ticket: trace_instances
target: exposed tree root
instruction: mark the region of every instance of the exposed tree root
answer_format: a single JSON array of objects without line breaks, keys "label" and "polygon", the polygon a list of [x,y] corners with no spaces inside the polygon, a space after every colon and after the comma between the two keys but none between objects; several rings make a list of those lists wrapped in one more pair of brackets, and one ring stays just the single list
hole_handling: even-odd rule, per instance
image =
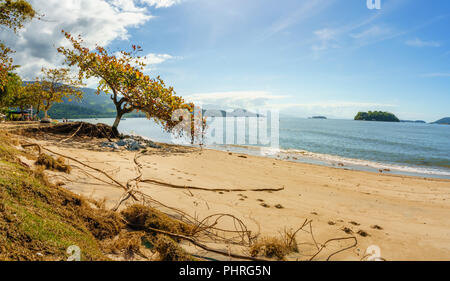
[{"label": "exposed tree root", "polygon": [[286,188],[281,188],[273,189],[269,188],[265,189],[236,189],[214,188],[205,188],[192,186],[182,185],[177,185],[159,181],[151,179],[143,179],[145,180],[141,180],[141,182],[155,184],[171,188],[180,189],[188,189],[204,191],[219,192],[271,192],[275,192],[282,191]]},{"label": "exposed tree root", "polygon": [[[39,151],[39,154],[42,154],[42,150],[45,150],[51,153],[65,158],[80,164],[84,166],[97,172],[102,174],[112,181],[112,182],[121,187],[126,191],[128,192],[130,191],[127,186],[124,185],[116,180],[105,172],[99,169],[86,164],[74,158],[55,152],[47,148],[43,147],[42,147],[38,144],[26,144],[22,145],[23,148],[32,147],[37,147]],[[132,197],[136,200],[135,196],[131,194]]]},{"label": "exposed tree root", "polygon": [[[255,261],[266,261],[266,259],[245,255],[235,253],[212,248],[199,241],[206,238],[210,242],[227,244],[228,245],[236,245],[249,248],[254,244],[259,234],[253,235],[248,229],[244,222],[230,214],[214,214],[203,219],[199,219],[188,214],[178,209],[166,205],[139,191],[139,183],[149,183],[179,189],[188,189],[208,191],[229,191],[233,192],[258,191],[256,192],[279,191],[284,190],[284,188],[274,189],[212,189],[197,187],[182,186],[170,184],[150,179],[142,180],[142,166],[137,159],[143,155],[142,152],[136,153],[133,161],[136,168],[137,174],[135,178],[128,180],[126,184],[121,183],[104,171],[86,164],[79,160],[53,151],[38,144],[25,144],[21,147],[37,147],[40,155],[45,150],[55,155],[63,157],[103,175],[112,182],[107,182],[85,171],[80,166],[79,168],[87,175],[106,184],[109,184],[126,190],[112,210],[117,211],[123,203],[130,199],[140,203],[144,208],[156,210],[162,208],[178,215],[180,217],[169,216],[167,212],[163,212],[173,220],[190,226],[190,231],[187,233],[175,233],[162,229],[155,228],[151,225],[142,226],[136,223],[136,221],[127,219],[126,216],[122,216],[122,220],[130,227],[135,227],[146,232],[151,232],[168,236],[180,240],[185,240],[206,251],[237,259]],[[314,261],[330,242],[352,240],[355,242],[350,246],[336,251],[328,256],[327,260],[342,252],[353,248],[357,246],[357,241],[356,237],[348,237],[331,239],[320,245],[314,236],[311,220],[306,220],[296,232],[286,232],[284,239],[285,244],[292,249],[295,249],[298,245],[295,238],[298,232],[302,231],[310,234],[313,244],[317,250],[309,260]],[[220,222],[225,219],[232,219],[235,230],[219,228]],[[309,232],[305,229],[309,225]]]},{"label": "exposed tree root", "polygon": [[112,127],[105,124],[94,124],[83,122],[73,122],[69,123],[63,123],[55,125],[50,126],[46,126],[35,128],[27,128],[23,131],[30,133],[36,134],[37,133],[48,133],[62,135],[70,135],[70,137],[63,141],[66,141],[76,136],[81,137],[102,138],[111,139],[119,137],[119,135],[115,133]]}]

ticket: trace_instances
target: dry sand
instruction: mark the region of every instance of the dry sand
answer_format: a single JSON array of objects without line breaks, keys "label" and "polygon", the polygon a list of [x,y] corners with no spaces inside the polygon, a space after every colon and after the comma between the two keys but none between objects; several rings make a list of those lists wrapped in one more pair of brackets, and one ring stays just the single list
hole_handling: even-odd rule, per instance
[{"label": "dry sand", "polygon": [[[360,260],[369,246],[375,245],[380,248],[382,257],[388,260],[450,260],[450,180],[432,179],[354,171],[252,156],[245,156],[218,151],[179,148],[179,153],[152,149],[138,161],[143,164],[143,177],[173,184],[211,188],[236,189],[286,188],[278,192],[216,192],[193,190],[174,189],[153,184],[140,183],[141,191],[166,204],[201,218],[217,213],[230,213],[243,220],[252,231],[274,236],[286,228],[298,228],[307,218],[313,220],[315,238],[320,243],[332,238],[350,236],[342,230],[349,228],[358,239],[358,247],[334,256],[333,260]],[[107,149],[100,149],[98,145],[101,141],[70,141],[62,145],[50,140],[33,140],[53,150],[75,158],[105,171],[123,183],[137,175],[133,161],[135,153],[126,151],[115,152]],[[66,182],[66,188],[78,194],[99,199],[105,198],[108,207],[113,207],[124,191],[88,177],[75,167],[71,175],[54,174],[56,180]],[[291,259],[304,259],[313,251],[310,236],[300,233],[297,239],[299,243],[308,242],[300,245],[300,255],[292,256]],[[349,245],[341,242],[331,246],[325,252]],[[367,233],[366,238],[356,233],[361,230]],[[284,207],[278,209],[276,205]]]}]

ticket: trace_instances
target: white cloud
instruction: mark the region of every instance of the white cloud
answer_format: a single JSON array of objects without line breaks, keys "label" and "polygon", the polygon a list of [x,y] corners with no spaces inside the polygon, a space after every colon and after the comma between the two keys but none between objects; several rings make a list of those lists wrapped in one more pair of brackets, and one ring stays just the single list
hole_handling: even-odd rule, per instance
[{"label": "white cloud", "polygon": [[317,52],[322,51],[329,49],[337,48],[340,46],[339,45],[336,38],[338,34],[338,30],[327,28],[326,28],[314,31],[314,35],[316,36],[317,42],[316,44],[312,45],[312,49],[315,53],[317,56]]},{"label": "white cloud", "polygon": [[[34,20],[26,25],[17,35],[9,31],[1,31],[0,39],[17,52],[13,56],[15,63],[22,66],[17,70],[24,79],[33,79],[39,74],[41,67],[60,67],[63,60],[62,56],[58,54],[56,48],[60,46],[68,46],[68,42],[61,33],[63,29],[74,35],[81,34],[87,46],[92,47],[96,44],[106,46],[116,39],[125,40],[129,38],[128,28],[141,26],[153,17],[148,10],[149,5],[160,8],[170,6],[181,2],[173,0],[96,0],[29,0],[38,13],[45,15],[41,20]],[[149,63],[160,63],[169,58],[168,55],[150,54]]]},{"label": "white cloud", "polygon": [[[168,54],[160,54],[150,53],[142,57],[138,60],[146,65],[144,72],[148,72],[151,71],[153,66],[160,64],[166,61],[171,59],[175,59],[176,58]],[[117,51],[114,55],[118,58],[122,58],[122,53]],[[132,65],[136,66],[138,65],[134,64]]]},{"label": "white cloud", "polygon": [[216,109],[242,108],[250,110],[256,110],[275,109],[280,110],[281,113],[300,117],[308,117],[318,115],[325,115],[334,118],[351,118],[355,116],[357,112],[362,111],[376,110],[391,111],[397,107],[397,105],[385,103],[362,102],[356,101],[327,101],[300,103],[293,102],[291,96],[276,95],[267,91],[232,91],[230,92],[221,92],[201,93],[189,95],[184,97],[188,101],[205,106],[205,108]]},{"label": "white cloud", "polygon": [[140,0],[140,2],[145,3],[156,8],[166,8],[182,2],[182,0]]},{"label": "white cloud", "polygon": [[174,58],[174,57],[168,54],[158,54],[150,53],[143,58],[143,61],[148,65],[155,65],[163,63],[163,62]]},{"label": "white cloud", "polygon": [[135,2],[132,0],[112,0],[110,1],[112,5],[120,10],[130,12],[145,12],[146,9],[143,7],[137,7]]},{"label": "white cloud", "polygon": [[187,100],[202,105],[214,105],[219,108],[224,109],[232,108],[259,109],[278,109],[284,113],[304,117],[315,115],[327,115],[335,117],[349,118],[354,116],[358,111],[379,110],[388,110],[397,106],[390,104],[365,102],[345,101],[332,101],[301,103],[296,103],[286,99],[291,96],[276,95],[267,91],[231,91],[229,92],[221,92],[201,93],[189,95],[184,97]]},{"label": "white cloud", "polygon": [[335,39],[336,33],[336,31],[328,28],[323,28],[325,29],[318,30],[313,33],[321,40],[328,40]]},{"label": "white cloud", "polygon": [[229,107],[234,108],[248,108],[246,109],[254,108],[269,107],[269,101],[285,98],[286,96],[273,95],[272,93],[265,91],[232,91],[230,92],[223,92],[201,93],[193,94],[185,97],[185,99],[191,101],[195,103],[207,104],[211,104],[223,106],[223,108]]},{"label": "white cloud", "polygon": [[413,40],[409,40],[405,42],[406,45],[414,47],[440,47],[441,45],[441,43],[434,41],[425,41],[418,38],[417,38]]}]

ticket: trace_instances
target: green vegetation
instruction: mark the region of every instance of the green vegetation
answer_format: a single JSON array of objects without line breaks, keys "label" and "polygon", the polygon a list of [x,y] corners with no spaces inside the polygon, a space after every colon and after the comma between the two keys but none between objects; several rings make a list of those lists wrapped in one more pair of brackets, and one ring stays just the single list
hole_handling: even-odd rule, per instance
[{"label": "green vegetation", "polygon": [[107,260],[101,250],[100,242],[103,238],[116,236],[122,225],[118,215],[112,212],[100,209],[92,209],[84,199],[60,187],[50,184],[41,169],[32,170],[22,164],[17,157],[21,155],[30,158],[35,158],[30,154],[17,150],[12,146],[19,144],[12,135],[0,131],[0,260],[67,260],[68,256],[66,251],[69,246],[74,245],[80,247],[82,260]]},{"label": "green vegetation", "polygon": [[17,98],[19,96],[19,92],[22,85],[22,82],[19,76],[13,73],[8,73],[7,76],[6,82],[0,90],[0,107],[2,108],[6,108],[12,105],[12,104],[16,104]]},{"label": "green vegetation", "polygon": [[260,238],[254,243],[252,245],[250,249],[250,255],[254,257],[261,256],[271,258],[275,258],[279,260],[284,260],[286,255],[293,253],[298,253],[299,251],[295,238],[295,234],[291,231],[285,231],[281,237],[264,237]]},{"label": "green vegetation", "polygon": [[[69,33],[62,31],[71,44],[71,48],[59,47],[57,51],[65,56],[67,65],[78,67],[78,78],[83,79],[96,78],[100,79],[97,93],[106,93],[115,105],[117,115],[113,127],[114,132],[118,135],[118,126],[124,114],[130,113],[134,111],[143,111],[149,119],[152,118],[159,123],[168,131],[174,129],[180,122],[182,118],[173,118],[175,114],[179,114],[179,110],[185,112],[193,121],[194,107],[193,103],[187,103],[180,97],[176,95],[173,87],[167,87],[164,82],[159,76],[156,78],[151,78],[144,73],[146,64],[137,54],[142,51],[142,47],[133,45],[131,52],[121,51],[119,56],[117,53],[111,53],[106,49],[98,45],[93,51],[86,47],[84,42],[81,37],[75,38]],[[188,127],[182,129],[188,132],[192,132],[194,123],[185,121]]]},{"label": "green vegetation", "polygon": [[[82,39],[78,40],[66,33],[66,37],[72,44],[72,49],[62,47],[57,50],[65,56],[67,65],[79,68],[78,76],[72,76],[69,68],[42,69],[42,77],[35,82],[23,83],[21,77],[14,73],[16,66],[10,54],[14,52],[0,41],[0,113],[17,112],[18,118],[24,120],[29,113],[24,111],[33,107],[34,117],[55,113],[52,118],[117,117],[113,127],[117,136],[117,127],[122,117],[126,114],[138,116],[138,111],[149,118],[153,118],[168,130],[176,127],[184,118],[173,119],[173,113],[181,109],[192,115],[194,111],[194,105],[186,102],[175,93],[174,89],[166,86],[160,77],[153,79],[143,73],[145,66],[135,54],[142,49],[133,45],[133,53],[124,52],[109,54],[107,50],[101,47],[92,50],[82,47]],[[79,246],[82,260],[106,260],[104,244],[126,230],[123,217],[119,214],[101,207],[95,208],[89,203],[99,203],[76,195],[67,190],[49,182],[44,172],[45,168],[58,172],[70,173],[71,169],[63,158],[55,159],[49,155],[41,154],[38,158],[31,153],[14,148],[20,144],[14,136],[0,129],[0,260],[68,260],[67,249],[71,246]],[[8,28],[17,33],[25,22],[39,16],[26,0],[0,0],[0,29]],[[142,210],[136,208],[124,211],[122,215],[134,222],[127,226],[142,228],[147,234],[152,233],[150,226],[172,229],[181,232],[187,232],[193,227],[148,208],[144,221],[135,218],[143,214],[133,212]],[[163,259],[191,259],[173,240],[161,238],[155,247]],[[83,99],[82,80],[94,77],[101,79],[96,94],[105,93],[104,98],[99,100],[92,97]],[[136,250],[139,245],[139,239],[135,238],[133,243],[121,243],[114,245],[115,250],[123,245],[129,249]],[[22,162],[19,156],[38,161],[32,167]],[[183,130],[192,131],[193,123],[186,121],[187,125]]]},{"label": "green vegetation", "polygon": [[[84,198],[49,182],[44,172],[44,167],[50,162],[49,168],[53,170],[59,170],[52,165],[64,163],[62,159],[56,160],[46,157],[43,161],[38,159],[37,163],[45,166],[36,166],[32,169],[19,160],[19,156],[33,160],[37,158],[32,153],[14,148],[21,143],[14,136],[0,129],[0,261],[19,260],[34,261],[38,260],[53,261],[64,261],[70,257],[66,250],[71,246],[78,246],[81,251],[81,260],[108,260],[107,254],[123,254],[127,258],[132,259],[135,253],[139,253],[141,248],[148,245],[158,253],[160,260],[174,260],[187,261],[195,259],[179,246],[178,240],[156,233],[154,229],[190,236],[195,226],[173,218],[155,209],[139,205],[133,205],[118,213],[104,209],[104,203]],[[125,229],[133,229],[138,231],[129,232]]]},{"label": "green vegetation", "polygon": [[[116,118],[116,110],[114,105],[106,95],[96,95],[93,89],[84,88],[80,90],[84,92],[83,100],[79,101],[70,101],[67,99],[63,99],[63,102],[52,106],[48,113],[53,119],[77,119],[100,118]],[[137,117],[146,118],[145,114],[134,111],[123,116],[125,118]],[[43,117],[43,112],[38,116]]]},{"label": "green vegetation", "polygon": [[64,158],[60,157],[56,159],[49,155],[42,153],[38,158],[37,162],[36,160],[36,165],[40,165],[45,167],[45,168],[53,171],[57,171],[64,172],[70,174],[71,170],[71,166],[64,163],[67,161]]},{"label": "green vegetation", "polygon": [[370,111],[368,112],[360,112],[355,116],[355,120],[372,121],[395,122],[400,122],[400,120],[393,114],[388,112],[376,111]]},{"label": "green vegetation", "polygon": [[78,89],[83,84],[80,80],[71,76],[69,68],[49,69],[42,68],[43,79],[37,79],[37,82],[28,84],[25,87],[25,92],[29,92],[29,96],[35,97],[29,105],[37,107],[38,111],[43,110],[45,118],[48,118],[48,112],[54,104],[63,102],[63,97],[69,100],[75,99],[79,101],[82,99],[83,92]]},{"label": "green vegetation", "polygon": [[[20,77],[12,72],[18,67],[13,65],[13,59],[8,55],[14,51],[7,48],[0,40],[0,107],[0,112],[5,112],[9,109],[20,109],[19,119],[24,120],[30,118],[24,113],[24,109],[34,108],[32,120],[42,116],[41,109],[44,113],[44,117],[48,120],[50,110],[57,102],[65,104],[55,109],[53,118],[63,119],[111,117],[115,111],[114,133],[118,135],[118,125],[124,116],[143,116],[153,119],[160,124],[168,131],[175,129],[180,135],[185,132],[195,132],[194,104],[185,102],[181,97],[176,95],[173,87],[167,87],[160,77],[152,78],[144,73],[146,62],[137,54],[143,50],[140,46],[133,45],[130,52],[123,51],[111,53],[106,49],[98,45],[92,50],[84,46],[84,42],[80,36],[74,37],[69,33],[62,31],[70,43],[70,47],[59,47],[57,51],[64,55],[66,64],[70,67],[77,67],[78,75],[72,76],[69,68],[42,69],[42,78],[30,83],[22,83]],[[16,32],[21,28],[26,21],[38,16],[30,4],[24,0],[0,0],[0,27],[10,28]],[[113,103],[113,110],[90,106],[66,105],[73,99],[82,100],[83,93],[79,88],[82,84],[83,79],[96,78],[100,80],[95,94],[105,94]],[[205,126],[206,121],[201,119],[201,126]]]},{"label": "green vegetation", "polygon": [[[36,12],[33,8],[27,1],[23,0],[0,0],[0,29],[8,28],[16,32],[23,27],[24,23],[36,17]],[[13,65],[13,61],[10,56],[14,51],[9,48],[0,40],[0,89],[2,89],[8,80],[8,73],[13,70],[16,66]]]}]

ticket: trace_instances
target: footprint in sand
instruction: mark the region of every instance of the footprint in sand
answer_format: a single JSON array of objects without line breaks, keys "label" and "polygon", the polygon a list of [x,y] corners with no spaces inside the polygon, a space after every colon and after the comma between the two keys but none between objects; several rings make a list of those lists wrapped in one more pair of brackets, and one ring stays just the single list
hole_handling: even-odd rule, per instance
[{"label": "footprint in sand", "polygon": [[341,229],[343,231],[347,234],[352,234],[353,232],[353,230],[349,229],[351,228],[345,227]]},{"label": "footprint in sand", "polygon": [[363,237],[367,237],[370,236],[368,233],[363,230],[360,230],[356,233]]},{"label": "footprint in sand", "polygon": [[374,225],[370,227],[373,229],[379,230],[383,230],[383,228],[382,227],[377,225]]}]

